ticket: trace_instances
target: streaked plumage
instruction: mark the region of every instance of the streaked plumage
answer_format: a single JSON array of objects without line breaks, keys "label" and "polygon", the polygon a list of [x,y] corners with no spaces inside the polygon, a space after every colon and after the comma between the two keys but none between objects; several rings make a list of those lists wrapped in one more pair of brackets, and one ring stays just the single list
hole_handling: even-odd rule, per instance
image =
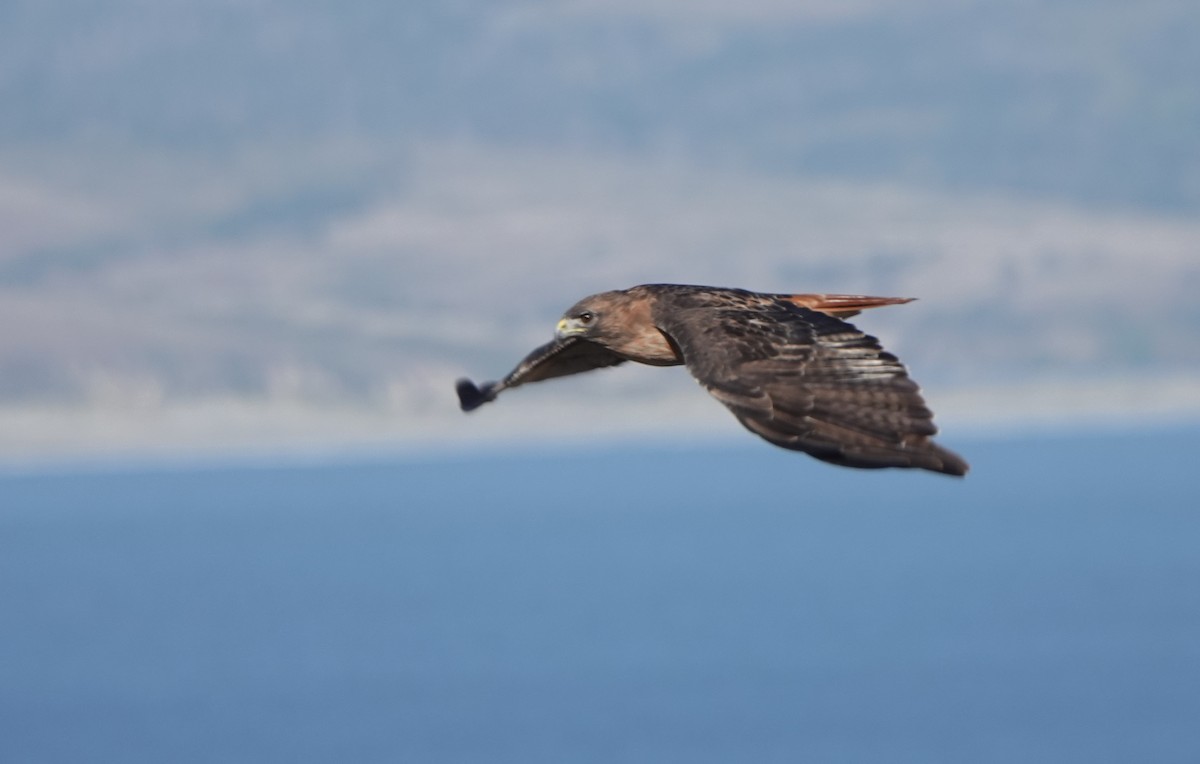
[{"label": "streaked plumage", "polygon": [[843,320],[867,308],[904,303],[909,299],[819,294],[797,295],[758,293],[737,289],[682,285],[656,284],[597,294],[581,300],[563,315],[554,340],[532,351],[504,379],[479,386],[464,378],[456,384],[461,406],[466,412],[494,399],[501,391],[524,384],[633,361],[662,366],[685,364],[696,380],[731,411],[745,427],[773,444],[840,465],[863,468],[896,467],[919,468],[955,475],[965,475],[969,465],[957,455],[935,444],[932,415],[903,365],[874,339]]}]

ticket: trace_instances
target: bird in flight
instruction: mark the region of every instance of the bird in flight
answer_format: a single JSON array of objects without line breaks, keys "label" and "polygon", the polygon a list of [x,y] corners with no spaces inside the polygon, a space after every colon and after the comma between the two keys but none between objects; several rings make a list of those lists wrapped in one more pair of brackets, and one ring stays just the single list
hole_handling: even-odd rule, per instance
[{"label": "bird in flight", "polygon": [[728,288],[667,284],[650,284],[588,296],[567,310],[557,325],[555,339],[531,351],[503,380],[477,385],[469,379],[458,379],[456,387],[462,411],[471,411],[496,398],[501,391],[524,384],[634,361],[655,366],[683,365],[711,395],[727,407],[746,428],[775,445],[802,452],[831,463],[856,468],[918,468],[958,476],[967,474],[967,461],[933,442],[933,415],[899,359],[883,349],[877,340],[843,320],[869,308],[905,303],[912,299],[824,294],[771,294]]}]

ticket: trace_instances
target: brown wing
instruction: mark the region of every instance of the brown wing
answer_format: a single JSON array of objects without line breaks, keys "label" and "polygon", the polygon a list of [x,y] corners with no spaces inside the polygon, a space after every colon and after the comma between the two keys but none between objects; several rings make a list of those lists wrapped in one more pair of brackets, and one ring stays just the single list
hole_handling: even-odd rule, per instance
[{"label": "brown wing", "polygon": [[593,342],[575,336],[550,342],[537,348],[530,353],[503,379],[478,386],[468,378],[457,380],[456,389],[462,410],[470,411],[494,399],[503,390],[524,384],[621,364],[625,359]]},{"label": "brown wing", "polygon": [[853,467],[915,467],[956,475],[964,475],[969,466],[963,459],[931,442],[936,429],[918,388],[895,356],[883,350],[877,340],[839,319],[798,305],[784,298],[735,290],[681,291],[666,290],[657,297],[655,321],[676,343],[691,374],[750,430],[780,447],[806,452],[822,460]]}]

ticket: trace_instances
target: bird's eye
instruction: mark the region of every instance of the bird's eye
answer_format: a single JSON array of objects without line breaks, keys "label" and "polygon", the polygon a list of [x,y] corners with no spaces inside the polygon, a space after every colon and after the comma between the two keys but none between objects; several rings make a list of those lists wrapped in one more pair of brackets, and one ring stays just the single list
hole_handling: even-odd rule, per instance
[{"label": "bird's eye", "polygon": [[584,312],[578,315],[578,319],[581,323],[585,324],[589,324],[593,321],[595,317],[593,313],[589,312]]}]

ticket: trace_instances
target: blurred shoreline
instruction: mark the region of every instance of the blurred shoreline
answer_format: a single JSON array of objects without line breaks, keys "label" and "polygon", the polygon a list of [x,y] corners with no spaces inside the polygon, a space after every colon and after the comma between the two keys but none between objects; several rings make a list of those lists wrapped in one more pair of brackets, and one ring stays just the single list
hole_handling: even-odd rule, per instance
[{"label": "blurred shoreline", "polygon": [[[548,447],[568,449],[634,442],[653,444],[734,444],[756,442],[714,401],[697,387],[669,385],[670,396],[651,388],[633,396],[597,396],[568,382],[514,392],[492,406],[469,415],[459,412],[450,397],[422,410],[384,409],[348,403],[320,406],[294,400],[254,401],[231,399],[167,403],[131,410],[80,406],[0,407],[0,470],[15,471],[71,467],[338,459],[357,456],[419,457]],[[954,448],[955,442],[1057,434],[1149,430],[1200,425],[1200,379],[1182,376],[1023,384],[978,388],[925,388],[925,395],[935,413],[942,443]]]}]

